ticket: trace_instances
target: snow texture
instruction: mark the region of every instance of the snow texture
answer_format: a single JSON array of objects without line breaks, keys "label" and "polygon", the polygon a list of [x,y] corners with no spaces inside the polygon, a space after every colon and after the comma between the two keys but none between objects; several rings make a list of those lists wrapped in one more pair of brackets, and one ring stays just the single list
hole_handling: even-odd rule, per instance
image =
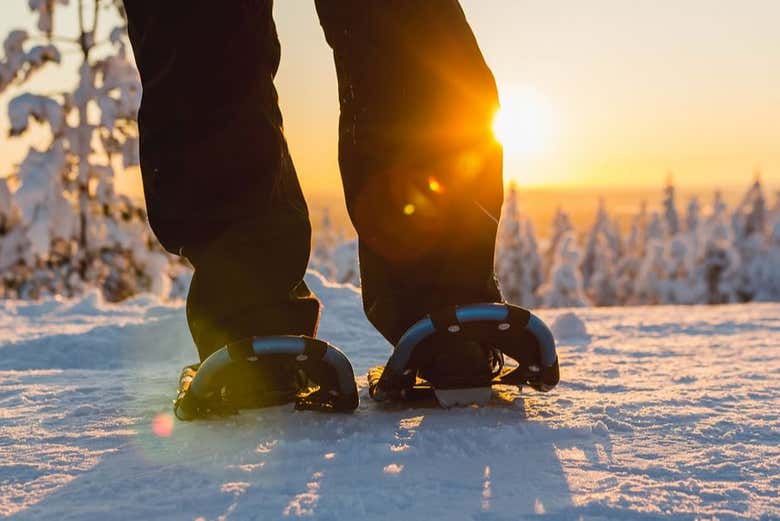
[{"label": "snow texture", "polygon": [[[607,520],[780,519],[780,389],[780,304],[748,304],[705,307],[592,308],[541,313],[563,336],[560,347],[563,381],[550,395],[503,389],[487,407],[449,410],[381,408],[367,399],[364,378],[360,378],[362,404],[354,416],[292,411],[291,405],[246,413],[219,421],[180,423],[169,415],[179,367],[194,360],[195,352],[185,326],[183,307],[141,295],[117,305],[105,304],[96,290],[76,300],[2,301],[0,310],[0,514],[20,520],[203,519],[452,520],[592,519]],[[387,358],[390,348],[362,317],[359,294],[352,286],[330,285],[311,272],[306,280],[325,303],[320,336],[343,347],[360,375]],[[582,323],[587,324],[587,339],[580,336]]]}]

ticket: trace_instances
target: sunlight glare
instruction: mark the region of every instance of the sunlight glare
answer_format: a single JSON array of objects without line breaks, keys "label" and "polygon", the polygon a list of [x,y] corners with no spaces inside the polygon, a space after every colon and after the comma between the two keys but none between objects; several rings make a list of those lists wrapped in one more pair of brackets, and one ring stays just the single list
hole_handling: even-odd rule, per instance
[{"label": "sunlight glare", "polygon": [[526,157],[540,154],[548,145],[552,134],[553,113],[552,108],[547,98],[537,90],[527,88],[513,90],[509,89],[502,94],[502,104],[495,116],[493,123],[493,132],[500,143],[504,146],[505,152],[508,156],[517,156]]}]

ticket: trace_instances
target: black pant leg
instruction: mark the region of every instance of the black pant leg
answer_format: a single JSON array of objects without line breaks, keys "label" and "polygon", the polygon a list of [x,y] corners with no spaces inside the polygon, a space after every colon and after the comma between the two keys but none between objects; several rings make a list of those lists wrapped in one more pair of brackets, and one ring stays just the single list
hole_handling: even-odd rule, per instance
[{"label": "black pant leg", "polygon": [[302,281],[309,255],[311,232],[307,209],[286,144],[273,80],[279,64],[280,48],[272,16],[272,0],[245,0],[220,3],[207,0],[125,0],[130,35],[145,90],[139,116],[142,173],[150,225],[167,250],[187,256],[196,268],[187,304],[188,323],[202,359],[229,341],[254,335],[285,334],[315,334],[320,305]]},{"label": "black pant leg", "polygon": [[340,130],[340,165],[349,212],[359,235],[361,273],[365,311],[371,322],[394,344],[407,327],[427,313],[448,304],[501,300],[494,276],[494,246],[502,198],[502,151],[492,134],[491,123],[499,102],[495,82],[457,0],[316,0],[317,7],[328,42],[333,47],[338,76],[341,109]]}]

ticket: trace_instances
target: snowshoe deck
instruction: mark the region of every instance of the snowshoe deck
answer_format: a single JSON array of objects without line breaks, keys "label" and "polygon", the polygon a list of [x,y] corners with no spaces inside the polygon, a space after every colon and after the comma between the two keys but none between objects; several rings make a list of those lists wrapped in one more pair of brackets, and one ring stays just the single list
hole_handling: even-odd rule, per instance
[{"label": "snowshoe deck", "polygon": [[[492,395],[492,385],[512,385],[502,381],[502,378],[507,376],[514,371],[516,367],[504,367],[499,375],[493,379],[490,386],[453,389],[435,389],[431,383],[417,375],[414,384],[410,387],[400,390],[394,400],[408,402],[423,402],[438,403],[441,407],[448,408],[457,406],[484,405],[488,403]],[[381,366],[376,366],[368,371],[369,394],[373,397],[385,368]]]}]

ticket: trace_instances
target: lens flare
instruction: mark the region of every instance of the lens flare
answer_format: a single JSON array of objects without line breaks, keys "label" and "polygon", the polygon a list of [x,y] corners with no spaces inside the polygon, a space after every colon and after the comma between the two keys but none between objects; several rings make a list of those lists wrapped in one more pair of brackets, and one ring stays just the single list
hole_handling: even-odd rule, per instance
[{"label": "lens flare", "polygon": [[162,438],[166,438],[172,435],[174,428],[174,420],[171,414],[165,413],[160,413],[153,419],[151,427],[152,432],[157,436]]},{"label": "lens flare", "polygon": [[483,158],[479,153],[471,151],[460,155],[457,160],[457,171],[468,180],[475,177],[479,173],[483,166]]},{"label": "lens flare", "polygon": [[430,191],[434,193],[439,194],[443,193],[444,188],[440,182],[434,177],[428,177],[428,186]]},{"label": "lens flare", "polygon": [[403,211],[404,215],[409,216],[413,215],[415,213],[416,209],[415,205],[414,205],[410,203],[404,206]]}]

